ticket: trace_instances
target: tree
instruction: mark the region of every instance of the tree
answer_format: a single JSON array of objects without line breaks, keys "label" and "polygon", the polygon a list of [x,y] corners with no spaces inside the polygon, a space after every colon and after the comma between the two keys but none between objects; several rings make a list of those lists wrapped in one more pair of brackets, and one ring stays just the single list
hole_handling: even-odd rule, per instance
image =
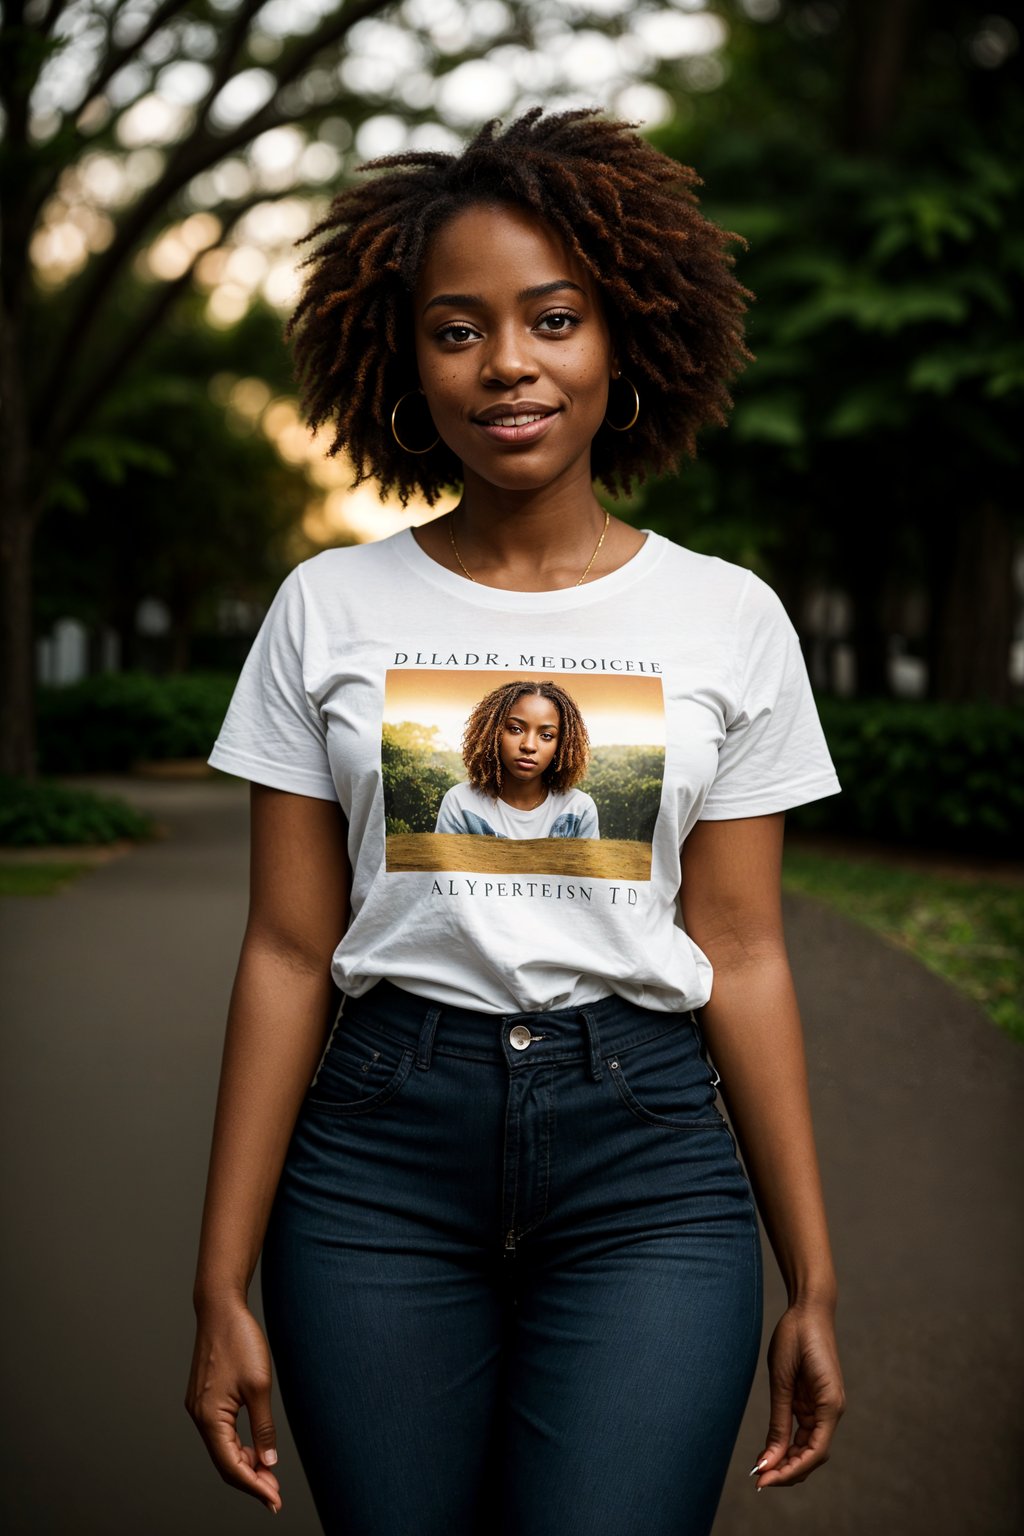
[{"label": "tree", "polygon": [[[0,19],[0,100],[5,132],[0,174],[0,771],[33,775],[31,555],[35,530],[63,466],[98,419],[106,398],[243,222],[273,200],[309,198],[307,228],[334,182],[348,172],[353,135],[377,120],[376,153],[396,147],[391,131],[397,120],[416,126],[421,147],[458,144],[457,134],[496,112],[516,112],[542,95],[561,104],[600,100],[615,107],[645,52],[629,29],[672,9],[662,1],[600,0],[591,16],[583,0],[259,0],[8,0]],[[83,260],[56,306],[41,286],[35,256],[49,242],[71,244]],[[126,325],[121,309],[125,278],[148,259],[149,298]],[[295,134],[302,152],[287,169],[252,170],[261,145],[278,153],[281,133]]]},{"label": "tree", "polygon": [[[71,613],[94,629],[110,624],[120,638],[120,666],[130,668],[144,664],[134,618],[142,598],[160,598],[170,616],[171,649],[166,663],[172,671],[188,670],[194,631],[215,629],[217,599],[225,591],[261,607],[296,560],[295,534],[310,494],[303,470],[282,460],[266,436],[236,412],[226,412],[219,401],[235,370],[242,370],[251,386],[260,371],[280,393],[291,388],[277,314],[257,305],[229,332],[211,329],[198,314],[199,296],[190,295],[108,394],[64,458],[41,520],[35,567],[37,619],[43,623]],[[128,312],[148,296],[131,288],[123,301]]]},{"label": "tree", "polygon": [[[278,7],[253,0],[9,0],[0,22],[0,99],[6,129],[0,171],[0,708],[0,772],[34,775],[31,591],[33,537],[61,466],[96,417],[104,401],[189,287],[203,259],[224,243],[246,213],[275,196],[268,186],[242,174],[225,177],[211,197],[210,175],[217,167],[238,169],[240,155],[275,129],[300,124],[311,145],[330,124],[350,143],[353,130],[388,101],[388,90],[350,89],[344,82],[351,38],[390,8],[386,0],[323,0]],[[126,195],[100,215],[93,209],[82,237],[91,249],[54,322],[34,273],[33,248],[48,208],[71,180],[89,170],[120,178]],[[202,209],[206,234],[171,277],[152,283],[149,299],[129,328],[118,322],[122,285],[144,249]],[[133,177],[125,171],[155,85],[174,70],[181,100],[155,145],[138,146]],[[420,26],[404,25],[426,67],[452,68],[476,46],[471,36],[437,45],[428,13]],[[526,37],[518,5],[509,5],[496,40],[518,45]],[[289,177],[285,191],[322,197],[324,176],[299,172]],[[429,103],[399,99],[404,117],[426,116]]]},{"label": "tree", "polygon": [[1022,204],[1024,200],[1024,122],[1009,25],[960,3],[805,5],[789,0],[763,25],[745,19],[737,5],[722,6],[732,25],[727,80],[657,138],[662,147],[697,165],[709,188],[708,211],[750,241],[738,270],[756,296],[748,331],[757,360],[739,384],[729,442],[709,437],[696,474],[652,489],[646,504],[668,529],[690,522],[703,537],[765,564],[784,546],[772,577],[796,616],[810,587],[825,581],[847,590],[854,608],[859,693],[883,693],[894,596],[917,584],[927,594],[929,682],[936,699],[1011,698],[1008,663],[1015,604],[1011,554],[1021,530],[1019,409],[1024,384]]}]

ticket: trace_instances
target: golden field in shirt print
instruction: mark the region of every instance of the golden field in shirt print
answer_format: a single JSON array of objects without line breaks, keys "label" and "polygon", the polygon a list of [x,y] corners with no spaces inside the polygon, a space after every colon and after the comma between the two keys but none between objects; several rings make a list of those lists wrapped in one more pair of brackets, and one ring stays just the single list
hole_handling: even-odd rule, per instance
[{"label": "golden field in shirt print", "polygon": [[[650,880],[653,834],[662,794],[665,731],[663,694],[660,677],[538,671],[508,667],[503,670],[392,668],[386,672],[382,736],[382,766],[386,828],[386,867],[389,872],[450,872],[553,875],[636,881]],[[512,838],[434,832],[439,805],[448,789],[468,779],[460,744],[468,721],[479,702],[495,689],[518,680],[555,683],[573,699],[586,725],[591,754],[585,777],[575,786],[593,798],[599,817],[599,837]]]}]

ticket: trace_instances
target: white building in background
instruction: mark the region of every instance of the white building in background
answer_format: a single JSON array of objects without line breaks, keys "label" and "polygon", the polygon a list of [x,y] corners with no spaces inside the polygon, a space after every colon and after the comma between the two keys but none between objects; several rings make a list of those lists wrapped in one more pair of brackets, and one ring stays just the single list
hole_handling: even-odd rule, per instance
[{"label": "white building in background", "polygon": [[[50,685],[69,685],[82,679],[88,672],[88,629],[82,622],[74,618],[63,618],[56,621],[49,635],[40,637],[36,640],[36,676],[38,682]],[[116,642],[117,636],[106,632],[104,639],[109,635]]]}]

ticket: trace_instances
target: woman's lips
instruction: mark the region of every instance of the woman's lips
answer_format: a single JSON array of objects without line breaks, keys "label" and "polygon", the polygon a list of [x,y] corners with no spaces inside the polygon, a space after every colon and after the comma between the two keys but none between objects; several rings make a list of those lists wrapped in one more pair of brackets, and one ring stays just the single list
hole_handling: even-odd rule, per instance
[{"label": "woman's lips", "polygon": [[516,762],[516,766],[523,768],[532,768],[536,766],[535,760],[523,759],[518,759]]},{"label": "woman's lips", "polygon": [[521,425],[501,425],[496,422],[473,421],[480,431],[496,442],[514,444],[531,443],[537,440],[547,432],[560,412],[556,410],[538,416],[534,419]]}]

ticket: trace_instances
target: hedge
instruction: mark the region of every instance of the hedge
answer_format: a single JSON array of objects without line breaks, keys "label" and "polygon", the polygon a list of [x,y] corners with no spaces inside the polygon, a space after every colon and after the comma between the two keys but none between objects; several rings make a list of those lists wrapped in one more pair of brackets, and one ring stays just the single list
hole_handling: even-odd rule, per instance
[{"label": "hedge", "polygon": [[235,678],[222,673],[195,673],[163,678],[140,672],[108,673],[65,687],[44,686],[37,690],[38,771],[42,774],[129,771],[136,762],[208,756],[233,692]]},{"label": "hedge", "polygon": [[55,845],[111,843],[119,839],[145,840],[155,836],[156,828],[152,818],[139,812],[121,800],[41,779],[33,783],[7,776],[0,776],[0,846],[26,848]]},{"label": "hedge", "polygon": [[843,792],[789,812],[790,823],[803,828],[862,835],[883,840],[1021,857],[1024,853],[1024,709],[987,704],[941,704],[884,700],[842,700],[822,698],[816,702]]}]

